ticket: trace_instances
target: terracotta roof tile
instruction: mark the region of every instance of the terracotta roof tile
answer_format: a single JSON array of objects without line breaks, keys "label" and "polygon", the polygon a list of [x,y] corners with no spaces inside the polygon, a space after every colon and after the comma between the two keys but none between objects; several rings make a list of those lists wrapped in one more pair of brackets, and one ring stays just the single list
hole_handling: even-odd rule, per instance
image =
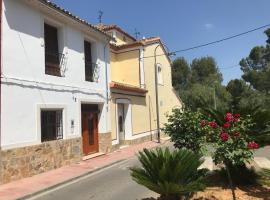
[{"label": "terracotta roof tile", "polygon": [[92,29],[100,33],[109,38],[114,39],[111,36],[104,31],[91,24],[85,20],[84,20],[77,16],[73,14],[67,10],[50,1],[46,0],[37,0],[42,3],[43,3],[43,4],[48,6],[66,15],[79,22],[80,23],[81,23],[88,26]]},{"label": "terracotta roof tile", "polygon": [[113,24],[112,25],[108,25],[101,23],[102,24],[97,24],[95,27],[101,30],[106,32],[107,31],[114,29],[115,29],[125,35],[132,39],[134,41],[136,41],[136,38],[135,38],[131,35],[118,26]]},{"label": "terracotta roof tile", "polygon": [[140,87],[127,84],[116,82],[115,83],[114,81],[110,83],[110,88],[113,89],[117,89],[126,91],[131,92],[135,92],[144,94],[148,92],[148,90],[141,88]]}]

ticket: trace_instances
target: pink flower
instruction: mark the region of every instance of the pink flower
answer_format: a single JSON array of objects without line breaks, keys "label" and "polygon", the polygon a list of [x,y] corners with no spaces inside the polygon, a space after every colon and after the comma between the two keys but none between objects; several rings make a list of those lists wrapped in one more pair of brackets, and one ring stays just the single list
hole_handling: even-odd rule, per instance
[{"label": "pink flower", "polygon": [[213,121],[214,122],[210,122],[207,124],[213,128],[218,128],[218,124],[217,123]]},{"label": "pink flower", "polygon": [[206,120],[202,120],[201,123],[201,127],[205,127],[208,123]]},{"label": "pink flower", "polygon": [[259,147],[259,146],[256,142],[252,141],[253,142],[249,142],[247,146],[248,146],[249,149],[258,149]]},{"label": "pink flower", "polygon": [[233,114],[229,113],[226,113],[225,117],[224,117],[227,122],[229,122],[233,121],[234,117]]},{"label": "pink flower", "polygon": [[233,115],[234,118],[239,119],[241,115],[238,113],[237,113]]},{"label": "pink flower", "polygon": [[228,128],[232,125],[228,122],[227,122],[226,123],[225,122],[223,126],[224,128]]},{"label": "pink flower", "polygon": [[226,141],[228,140],[230,136],[229,135],[228,133],[224,132],[223,131],[220,135],[221,140],[225,142]]}]

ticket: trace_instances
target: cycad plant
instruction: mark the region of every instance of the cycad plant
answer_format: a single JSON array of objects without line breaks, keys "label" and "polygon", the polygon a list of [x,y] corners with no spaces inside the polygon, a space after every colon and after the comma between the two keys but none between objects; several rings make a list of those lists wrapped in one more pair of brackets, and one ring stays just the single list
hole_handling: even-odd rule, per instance
[{"label": "cycad plant", "polygon": [[198,170],[198,168],[203,162],[202,156],[191,151],[184,149],[177,150],[171,151],[167,148],[166,149],[158,148],[155,150],[149,150],[145,149],[139,153],[138,158],[142,166],[138,167],[131,168],[131,175],[134,181],[138,183],[159,194],[161,200],[179,200],[180,198],[184,198],[188,196],[194,192],[203,190],[205,187],[203,183],[203,170]]}]

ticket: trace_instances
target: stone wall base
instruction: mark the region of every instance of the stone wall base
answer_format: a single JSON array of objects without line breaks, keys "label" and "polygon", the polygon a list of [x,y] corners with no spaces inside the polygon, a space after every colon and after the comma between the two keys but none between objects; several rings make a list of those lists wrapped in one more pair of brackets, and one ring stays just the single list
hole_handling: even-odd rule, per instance
[{"label": "stone wall base", "polygon": [[125,145],[130,145],[139,144],[144,142],[156,140],[156,139],[155,135],[147,135],[149,136],[145,136],[131,140],[126,140],[120,141],[120,144]]},{"label": "stone wall base", "polygon": [[111,134],[112,136],[111,132],[107,132],[109,133],[99,133],[99,152],[106,153],[104,154],[111,152],[112,150],[112,138]]},{"label": "stone wall base", "polygon": [[80,161],[82,157],[82,138],[77,138],[75,139],[59,140],[47,142],[43,143],[39,145],[31,146],[0,151],[0,173],[0,184],[8,183],[9,182],[23,178],[29,177],[38,174],[51,170]]}]

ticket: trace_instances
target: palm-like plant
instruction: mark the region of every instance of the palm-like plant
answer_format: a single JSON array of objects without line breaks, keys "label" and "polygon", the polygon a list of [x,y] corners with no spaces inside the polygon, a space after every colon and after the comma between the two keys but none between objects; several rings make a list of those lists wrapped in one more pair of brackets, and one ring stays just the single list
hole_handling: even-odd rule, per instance
[{"label": "palm-like plant", "polygon": [[139,153],[138,157],[142,167],[137,167],[131,168],[131,175],[134,181],[161,195],[159,199],[166,200],[179,200],[180,197],[184,197],[194,192],[202,190],[205,188],[204,184],[202,183],[203,177],[203,171],[197,169],[203,162],[202,156],[191,151],[184,149],[172,151],[172,152],[167,148],[164,150],[160,148],[155,149],[157,150],[149,150],[145,149]]}]

